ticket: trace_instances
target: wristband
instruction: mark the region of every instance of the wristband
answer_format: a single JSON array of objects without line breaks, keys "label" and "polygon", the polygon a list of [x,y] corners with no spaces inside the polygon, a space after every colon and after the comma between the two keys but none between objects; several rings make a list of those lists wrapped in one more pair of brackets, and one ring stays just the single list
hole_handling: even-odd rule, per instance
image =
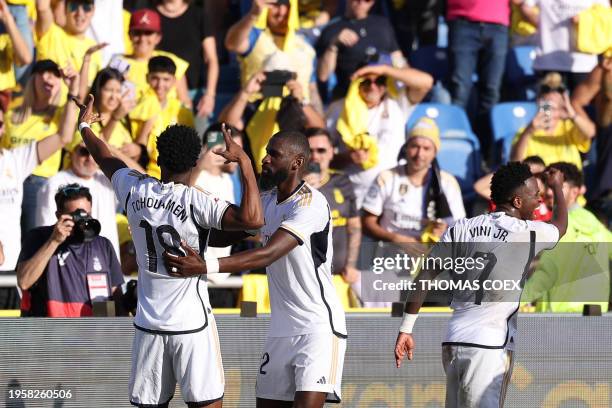
[{"label": "wristband", "polygon": [[216,273],[219,273],[219,262],[217,258],[209,258],[205,260],[205,261],[207,272],[208,275]]},{"label": "wristband", "polygon": [[85,122],[81,122],[78,127],[80,133],[81,132],[83,131],[83,129],[87,128],[91,129],[89,124]]},{"label": "wristband", "polygon": [[416,321],[418,317],[418,314],[412,314],[404,313],[402,322],[399,329],[400,332],[408,334],[412,334],[413,328]]}]

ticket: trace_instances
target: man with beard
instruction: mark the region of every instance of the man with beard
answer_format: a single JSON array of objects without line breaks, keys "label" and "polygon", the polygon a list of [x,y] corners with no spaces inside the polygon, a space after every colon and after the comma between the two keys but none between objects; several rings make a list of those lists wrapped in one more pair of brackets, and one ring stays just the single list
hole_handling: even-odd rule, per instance
[{"label": "man with beard", "polygon": [[166,252],[165,257],[168,268],[176,268],[179,276],[192,276],[215,272],[233,272],[266,267],[270,291],[271,317],[270,327],[258,374],[256,387],[257,407],[298,407],[320,408],[327,402],[339,402],[342,370],[347,338],[344,313],[332,283],[331,268],[333,253],[331,219],[330,209],[323,195],[302,180],[309,161],[310,149],[308,141],[303,134],[293,131],[281,131],[274,135],[267,146],[260,183],[265,224],[261,230],[264,246],[224,258],[203,260],[196,252],[183,245],[188,256],[178,257]]}]

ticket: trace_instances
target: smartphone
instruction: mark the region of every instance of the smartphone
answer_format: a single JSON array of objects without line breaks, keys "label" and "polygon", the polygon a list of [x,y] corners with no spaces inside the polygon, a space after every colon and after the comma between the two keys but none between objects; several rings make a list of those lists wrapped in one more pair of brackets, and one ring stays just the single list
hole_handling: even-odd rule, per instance
[{"label": "smartphone", "polygon": [[544,116],[544,126],[547,130],[551,127],[552,115],[552,105],[549,101],[544,101],[539,104],[539,110],[543,112]]},{"label": "smartphone", "polygon": [[307,173],[317,173],[317,174],[321,173],[320,163],[319,165],[319,163],[311,162],[308,164]]},{"label": "smartphone", "polygon": [[262,83],[261,93],[265,97],[279,97],[283,96],[283,87],[289,80],[296,79],[297,76],[295,72],[288,71],[284,70],[275,70],[273,71],[265,72],[265,79]]}]

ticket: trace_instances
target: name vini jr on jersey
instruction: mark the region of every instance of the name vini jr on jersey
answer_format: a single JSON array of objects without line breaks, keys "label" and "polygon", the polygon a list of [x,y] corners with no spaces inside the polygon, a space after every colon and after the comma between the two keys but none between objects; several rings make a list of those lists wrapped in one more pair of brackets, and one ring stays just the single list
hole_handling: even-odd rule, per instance
[{"label": "name vini jr on jersey", "polygon": [[173,200],[164,201],[159,199],[155,199],[151,197],[144,197],[139,199],[132,201],[132,209],[136,212],[143,210],[145,208],[160,209],[160,208],[171,213],[176,216],[184,223],[188,219],[187,214],[185,209],[182,205],[178,204]]},{"label": "name vini jr on jersey", "polygon": [[506,238],[508,235],[508,231],[503,230],[498,228],[493,229],[491,226],[477,226],[469,229],[470,237],[473,238],[481,236],[488,236],[500,241],[507,242]]}]

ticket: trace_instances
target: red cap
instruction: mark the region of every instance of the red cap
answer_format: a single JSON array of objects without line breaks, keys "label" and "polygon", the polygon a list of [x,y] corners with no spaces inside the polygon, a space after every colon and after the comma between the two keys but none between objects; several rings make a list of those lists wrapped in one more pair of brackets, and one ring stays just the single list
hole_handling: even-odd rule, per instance
[{"label": "red cap", "polygon": [[159,14],[155,11],[150,9],[140,9],[133,12],[131,16],[129,28],[130,31],[135,30],[150,31],[157,32],[161,32],[161,23]]}]

